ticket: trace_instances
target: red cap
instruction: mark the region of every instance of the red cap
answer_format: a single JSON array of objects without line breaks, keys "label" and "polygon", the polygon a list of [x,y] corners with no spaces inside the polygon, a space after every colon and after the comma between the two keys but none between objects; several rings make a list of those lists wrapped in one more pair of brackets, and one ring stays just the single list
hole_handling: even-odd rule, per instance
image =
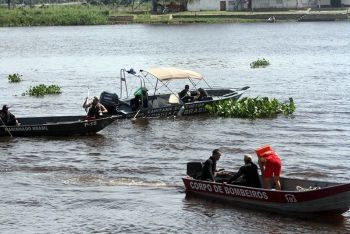
[{"label": "red cap", "polygon": [[258,157],[265,157],[269,154],[274,153],[274,151],[271,146],[267,145],[265,145],[261,147],[257,149],[256,148],[256,153]]}]

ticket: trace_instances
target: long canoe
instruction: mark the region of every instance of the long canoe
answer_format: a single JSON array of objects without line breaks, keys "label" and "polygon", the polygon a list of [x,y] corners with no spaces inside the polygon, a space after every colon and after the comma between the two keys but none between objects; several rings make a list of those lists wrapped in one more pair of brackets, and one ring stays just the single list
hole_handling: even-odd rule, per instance
[{"label": "long canoe", "polygon": [[21,137],[44,136],[63,136],[80,135],[84,135],[95,134],[103,129],[113,122],[117,117],[106,117],[95,119],[87,119],[86,116],[52,116],[48,117],[36,117],[16,118],[20,124],[19,126],[0,126],[0,137]]}]

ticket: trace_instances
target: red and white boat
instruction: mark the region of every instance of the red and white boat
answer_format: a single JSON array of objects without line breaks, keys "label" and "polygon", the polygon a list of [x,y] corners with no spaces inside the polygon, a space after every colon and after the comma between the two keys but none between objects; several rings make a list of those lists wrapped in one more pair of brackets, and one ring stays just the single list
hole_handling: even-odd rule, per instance
[{"label": "red and white boat", "polygon": [[[319,214],[323,213],[332,214],[341,214],[349,210],[350,206],[350,183],[338,183],[286,178],[281,178],[282,191],[242,186],[194,179],[198,175],[199,171],[187,171],[188,176],[183,178],[183,180],[187,194],[195,194],[203,197],[241,206],[273,212],[293,214],[299,214],[308,213]],[[201,166],[196,167],[201,169]],[[221,178],[223,182],[225,179]]]}]

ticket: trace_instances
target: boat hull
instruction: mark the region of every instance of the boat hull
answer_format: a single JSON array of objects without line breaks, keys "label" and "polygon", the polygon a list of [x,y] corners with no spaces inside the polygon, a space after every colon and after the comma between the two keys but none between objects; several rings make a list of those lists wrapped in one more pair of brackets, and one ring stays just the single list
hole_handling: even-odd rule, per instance
[{"label": "boat hull", "polygon": [[115,113],[119,115],[123,118],[133,118],[137,113],[137,117],[163,117],[184,116],[188,116],[208,113],[208,111],[205,107],[205,105],[210,104],[217,103],[221,101],[228,100],[236,100],[240,98],[243,92],[238,92],[231,96],[221,97],[213,100],[197,101],[188,103],[180,104],[166,105],[154,107],[152,105],[152,101],[148,101],[150,102],[149,108],[142,108],[138,111],[131,111],[130,108],[126,109],[121,108],[121,109]]},{"label": "boat hull", "polygon": [[[189,103],[182,106],[183,105],[177,105],[167,106],[156,108],[146,109],[142,109],[138,112],[137,117],[160,117],[181,116],[187,116],[201,114],[208,113],[204,106],[209,103],[207,102],[200,102],[196,103]],[[120,112],[116,113],[119,114],[124,118],[132,118],[136,115],[137,111],[134,111],[130,112]],[[213,102],[208,102],[211,103]]]},{"label": "boat hull", "polygon": [[113,117],[109,117],[89,120],[86,120],[86,116],[56,116],[54,117],[40,117],[18,118],[18,122],[22,124],[19,126],[0,126],[0,137],[7,137],[11,136],[18,137],[46,136],[61,136],[84,135],[95,134],[100,131],[113,122],[117,118]]},{"label": "boat hull", "polygon": [[308,213],[317,214],[324,213],[341,214],[349,210],[350,204],[350,184],[336,184],[328,187],[324,187],[317,189],[305,191],[290,191],[284,190],[280,191],[263,189],[246,187],[242,186],[219,183],[215,183],[206,181],[196,180],[186,176],[183,180],[187,194],[195,194],[207,198],[249,208],[251,208],[279,213],[296,214]]}]

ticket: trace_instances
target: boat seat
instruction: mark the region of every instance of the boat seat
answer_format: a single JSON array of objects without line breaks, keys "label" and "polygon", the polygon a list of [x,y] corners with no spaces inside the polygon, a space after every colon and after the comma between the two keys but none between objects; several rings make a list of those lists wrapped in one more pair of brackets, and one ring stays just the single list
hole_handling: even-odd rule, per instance
[{"label": "boat seat", "polygon": [[203,167],[203,163],[201,162],[188,162],[187,165],[187,175],[195,179],[200,179]]},{"label": "boat seat", "polygon": [[170,94],[169,99],[170,100],[168,100],[170,104],[179,104],[180,102],[179,97],[174,94]]},{"label": "boat seat", "polygon": [[213,100],[213,98],[209,96],[205,97],[204,97],[197,101],[206,101]]}]

